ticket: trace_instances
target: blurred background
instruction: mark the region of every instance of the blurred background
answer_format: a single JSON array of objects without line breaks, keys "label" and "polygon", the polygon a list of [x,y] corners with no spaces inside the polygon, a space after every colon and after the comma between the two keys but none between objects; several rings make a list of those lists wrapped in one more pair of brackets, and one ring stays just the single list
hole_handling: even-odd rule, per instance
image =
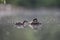
[{"label": "blurred background", "polygon": [[[0,0],[0,40],[60,40],[60,0]],[[40,23],[41,21],[42,25],[42,30],[36,30],[36,31],[28,27],[23,29],[19,29],[15,28],[14,22],[15,24],[17,21],[21,21],[25,20],[32,21],[33,17],[34,18],[37,17]]]}]

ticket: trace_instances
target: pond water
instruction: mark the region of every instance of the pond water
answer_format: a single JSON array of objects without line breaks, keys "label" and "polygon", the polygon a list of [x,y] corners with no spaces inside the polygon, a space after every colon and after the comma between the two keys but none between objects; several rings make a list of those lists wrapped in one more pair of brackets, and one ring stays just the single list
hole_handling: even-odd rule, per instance
[{"label": "pond water", "polygon": [[[7,4],[7,5],[0,4],[0,23],[1,25],[0,25],[1,27],[0,28],[1,30],[3,30],[3,32],[1,32],[2,35],[1,35],[1,39],[3,39],[3,40],[20,40],[21,39],[21,40],[25,40],[27,38],[27,40],[37,40],[40,39],[41,40],[47,39],[47,40],[51,39],[52,40],[53,37],[56,36],[57,34],[55,35],[55,33],[56,31],[59,31],[60,28],[60,9],[57,8],[46,8],[46,7],[41,7],[36,9],[31,9],[31,8],[17,7],[17,6],[12,6],[13,5]],[[33,20],[33,18],[35,18],[36,17],[38,19],[38,21],[42,23],[42,27],[45,27],[43,28],[43,31],[40,32],[40,31],[37,31],[35,32],[31,29],[30,28],[26,28],[26,29],[17,29],[11,26],[14,26],[13,24],[15,24],[16,22],[23,22],[24,20],[28,20],[29,22]],[[39,36],[39,37],[35,37],[35,35],[34,34],[37,34],[37,36]],[[24,37],[25,39],[22,38]],[[5,34],[5,33],[7,33]],[[2,28],[2,29],[1,28]],[[3,33],[3,34],[2,34]],[[26,36],[26,37],[25,37]],[[45,36],[46,36],[46,37]],[[48,36],[49,36],[49,37]],[[48,37],[48,38],[47,38]]]}]

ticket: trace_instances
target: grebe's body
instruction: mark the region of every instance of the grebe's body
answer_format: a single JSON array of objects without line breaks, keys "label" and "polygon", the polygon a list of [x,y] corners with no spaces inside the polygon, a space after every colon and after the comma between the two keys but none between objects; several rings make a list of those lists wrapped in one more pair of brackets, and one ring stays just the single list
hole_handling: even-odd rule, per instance
[{"label": "grebe's body", "polygon": [[36,22],[32,22],[31,25],[40,25],[42,23]]},{"label": "grebe's body", "polygon": [[15,24],[17,27],[18,28],[24,28],[27,24],[25,23],[29,22],[25,20],[25,21],[22,22],[24,23],[20,22],[19,22]]}]

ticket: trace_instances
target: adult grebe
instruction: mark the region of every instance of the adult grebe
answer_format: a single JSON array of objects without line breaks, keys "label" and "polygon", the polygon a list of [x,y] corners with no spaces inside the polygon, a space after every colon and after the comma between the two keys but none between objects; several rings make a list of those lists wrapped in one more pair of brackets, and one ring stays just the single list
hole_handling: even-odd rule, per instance
[{"label": "adult grebe", "polygon": [[29,26],[33,29],[38,29],[38,26],[42,24],[38,22],[37,18],[34,18],[32,22],[31,21]]},{"label": "adult grebe", "polygon": [[33,25],[40,25],[42,24],[38,22],[37,18],[34,18],[32,23],[30,24]]}]

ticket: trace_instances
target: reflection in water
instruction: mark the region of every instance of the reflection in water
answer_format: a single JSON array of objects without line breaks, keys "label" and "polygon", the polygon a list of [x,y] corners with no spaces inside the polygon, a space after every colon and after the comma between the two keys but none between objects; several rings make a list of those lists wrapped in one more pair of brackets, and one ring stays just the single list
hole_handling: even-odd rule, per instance
[{"label": "reflection in water", "polygon": [[20,29],[20,28],[24,28],[24,26],[23,25],[17,26],[19,25],[15,25],[14,27]]}]

